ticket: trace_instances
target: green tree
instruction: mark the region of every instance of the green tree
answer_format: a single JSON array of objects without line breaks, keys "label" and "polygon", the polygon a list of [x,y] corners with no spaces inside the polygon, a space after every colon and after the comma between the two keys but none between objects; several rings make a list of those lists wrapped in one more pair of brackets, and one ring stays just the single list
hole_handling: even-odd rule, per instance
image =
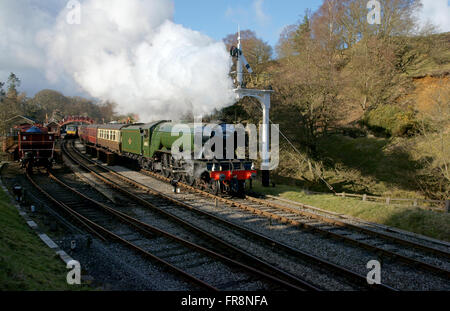
[{"label": "green tree", "polygon": [[9,77],[8,78],[7,82],[8,84],[7,97],[12,100],[16,100],[18,95],[18,90],[16,90],[20,87],[21,83],[20,79],[13,73],[11,72]]},{"label": "green tree", "polygon": [[289,25],[285,27],[280,36],[276,49],[279,58],[283,58],[298,55],[303,52],[306,45],[306,40],[310,39],[311,33],[311,14],[309,10],[304,13],[303,21],[297,24]]}]

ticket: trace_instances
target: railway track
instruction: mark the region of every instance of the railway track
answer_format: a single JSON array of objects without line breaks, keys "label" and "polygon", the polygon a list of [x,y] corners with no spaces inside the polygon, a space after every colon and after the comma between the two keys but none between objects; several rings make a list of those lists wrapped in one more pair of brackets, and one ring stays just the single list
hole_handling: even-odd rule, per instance
[{"label": "railway track", "polygon": [[[231,207],[235,207],[252,213],[256,215],[263,216],[278,222],[284,223],[299,227],[338,240],[366,249],[382,256],[396,259],[409,265],[414,268],[420,268],[446,278],[450,280],[450,271],[444,266],[449,266],[450,253],[442,248],[437,248],[377,231],[369,228],[360,226],[343,221],[337,217],[325,216],[307,210],[306,205],[298,204],[303,210],[288,206],[279,203],[248,196],[244,199],[231,198],[221,197],[179,182],[178,186],[192,192],[225,204]],[[153,172],[143,170],[142,173],[165,182],[170,182],[170,180]]]},{"label": "railway track", "polygon": [[[231,290],[237,288],[243,288],[253,290],[312,290],[317,289],[293,278],[288,282],[280,279],[211,250],[173,235],[161,229],[142,222],[105,204],[91,198],[70,186],[50,172],[49,177],[55,183],[49,183],[48,178],[44,176],[27,176],[31,183],[48,198],[75,219],[89,232],[104,241],[112,241],[120,243],[152,261],[157,262],[188,281],[193,283],[199,288],[209,290]],[[220,275],[217,279],[211,274]]]},{"label": "railway track", "polygon": [[[380,252],[385,255],[398,259],[406,263],[426,269],[433,272],[442,273],[450,278],[450,271],[443,269],[436,265],[417,259],[411,261],[400,254],[403,249],[413,249],[420,256],[419,252],[425,256],[433,255],[433,259],[442,264],[449,262],[450,257],[450,253],[442,248],[433,247],[378,231],[373,228],[365,227],[351,223],[330,215],[325,216],[310,210],[304,204],[298,204],[299,208],[293,203],[285,204],[256,198],[247,196],[246,200],[250,206],[256,206],[261,210],[269,213],[269,217],[285,217],[287,221],[306,221],[305,226],[309,224],[313,226],[315,221],[320,222],[315,228],[322,229],[321,233],[334,236],[341,239],[347,235],[351,237],[355,233],[359,234],[357,239],[349,239],[348,241],[357,245],[371,250]],[[381,249],[375,245],[390,246],[390,250]],[[338,234],[334,235],[337,231]]]},{"label": "railway track", "polygon": [[[166,201],[157,202],[150,197],[147,192],[136,193],[136,188],[130,185],[121,178],[107,172],[105,167],[101,165],[81,163],[80,158],[76,159],[64,146],[63,150],[70,159],[88,171],[101,181],[131,200],[127,205],[132,206],[144,207],[156,211],[159,216],[171,220],[166,226],[171,227],[172,235],[180,236],[184,234],[186,238],[190,240],[197,239],[196,243],[201,245],[204,248],[220,254],[226,257],[235,259],[249,267],[255,267],[254,269],[266,277],[271,278],[288,288],[319,291],[321,288],[296,276],[286,272],[255,257],[231,245],[201,229],[188,223],[182,219],[176,217],[164,211],[164,208],[168,206]],[[181,227],[185,232],[177,232]],[[152,216],[153,221],[156,216]]]},{"label": "railway track", "polygon": [[[184,221],[189,215],[182,217],[176,216],[176,212],[180,206],[190,213],[194,213],[201,218],[206,219],[210,225],[216,228],[221,227],[229,233],[238,234],[246,238],[244,243],[249,243],[248,241],[255,243],[263,244],[272,251],[282,253],[282,256],[288,256],[295,261],[301,260],[317,267],[326,273],[331,272],[347,282],[353,285],[357,284],[357,289],[395,290],[394,288],[384,285],[375,285],[369,286],[367,282],[366,276],[360,275],[345,268],[337,265],[313,255],[306,253],[251,230],[242,227],[208,213],[204,212],[185,202],[166,195],[163,193],[118,174],[107,167],[100,165],[94,161],[86,157],[71,145],[70,150],[64,149],[68,156],[74,161],[106,183],[129,196],[136,192],[137,189],[153,196],[152,202],[155,203],[155,197],[159,199],[160,207],[150,206],[156,209],[165,216],[170,218],[182,225],[197,230],[200,229]],[[235,246],[229,244],[225,246],[229,249],[237,250]],[[224,242],[219,238],[214,238],[215,244]],[[260,266],[262,257],[255,262]],[[145,206],[150,204],[146,202],[141,202]]]}]

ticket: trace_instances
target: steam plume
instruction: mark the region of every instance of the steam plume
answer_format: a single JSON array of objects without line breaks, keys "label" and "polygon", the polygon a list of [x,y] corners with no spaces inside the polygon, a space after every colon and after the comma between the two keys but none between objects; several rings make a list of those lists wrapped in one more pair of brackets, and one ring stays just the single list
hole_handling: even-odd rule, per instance
[{"label": "steam plume", "polygon": [[81,24],[71,24],[66,21],[70,9],[65,9],[58,17],[55,26],[40,32],[38,38],[41,45],[46,48],[48,63],[47,78],[56,81],[63,74],[69,74],[90,95],[101,100],[111,100],[118,104],[118,113],[137,113],[144,122],[163,118],[176,119],[184,113],[192,111],[196,114],[211,112],[215,108],[220,108],[233,103],[232,83],[228,75],[231,61],[223,43],[214,41],[205,35],[176,24],[172,21],[174,6],[171,0],[87,0],[81,3]]}]

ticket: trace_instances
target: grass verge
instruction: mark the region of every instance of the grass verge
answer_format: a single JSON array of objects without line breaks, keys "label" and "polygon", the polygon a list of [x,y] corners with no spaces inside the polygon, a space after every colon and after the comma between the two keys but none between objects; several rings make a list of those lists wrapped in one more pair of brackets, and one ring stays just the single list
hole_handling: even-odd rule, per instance
[{"label": "grass verge", "polygon": [[49,249],[32,231],[26,224],[22,217],[18,214],[17,209],[9,203],[9,197],[0,188],[0,291],[23,291],[36,290],[40,291],[47,290],[72,290],[77,289],[73,286],[69,286],[66,282],[66,276],[68,271],[63,263],[54,252]]},{"label": "grass verge", "polygon": [[327,210],[359,218],[368,221],[394,227],[426,236],[445,241],[450,242],[450,214],[429,211],[412,207],[399,207],[370,202],[364,202],[360,200],[348,198],[342,198],[329,194],[308,195],[296,186],[278,185],[274,188],[266,188],[262,187],[260,182],[254,182],[253,190],[257,192],[280,197],[291,200],[310,205]]}]

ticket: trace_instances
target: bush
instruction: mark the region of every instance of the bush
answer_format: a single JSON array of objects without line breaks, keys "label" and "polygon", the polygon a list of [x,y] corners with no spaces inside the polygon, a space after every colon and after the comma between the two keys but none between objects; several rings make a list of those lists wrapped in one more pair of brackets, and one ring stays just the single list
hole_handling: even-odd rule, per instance
[{"label": "bush", "polygon": [[364,124],[370,129],[376,132],[382,133],[388,136],[409,136],[414,134],[417,132],[418,124],[415,112],[411,110],[403,110],[399,106],[383,105],[367,113],[364,119]]}]

